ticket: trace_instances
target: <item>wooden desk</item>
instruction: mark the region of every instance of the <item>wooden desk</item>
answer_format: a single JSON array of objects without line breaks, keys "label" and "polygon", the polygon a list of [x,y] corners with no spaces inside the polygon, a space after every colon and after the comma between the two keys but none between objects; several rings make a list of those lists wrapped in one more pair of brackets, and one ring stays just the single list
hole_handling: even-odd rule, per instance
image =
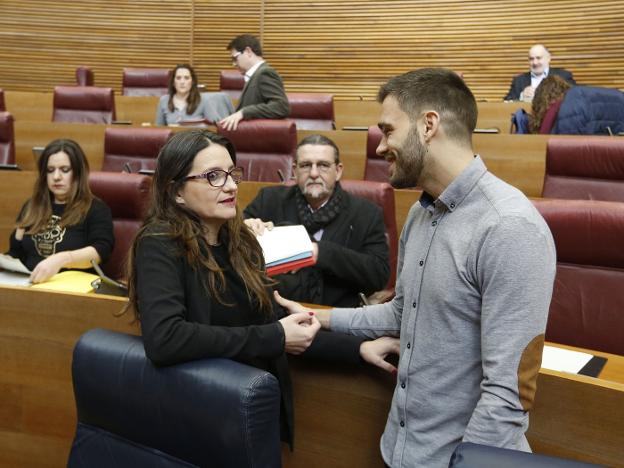
[{"label": "wooden desk", "polygon": [[[6,90],[5,95],[6,108],[14,117],[16,121],[28,121],[51,122],[53,107],[53,92],[36,92],[10,91]],[[374,100],[340,100],[334,99],[334,110],[337,130],[347,126],[359,126],[366,127],[377,124],[380,112],[380,105]],[[117,120],[122,120],[132,121],[133,125],[139,125],[144,122],[154,123],[159,97],[146,97],[124,96],[116,93],[115,98],[116,116]],[[504,134],[509,134],[511,114],[521,107],[530,112],[530,103],[478,102],[478,117],[477,128],[484,128],[496,127]]]},{"label": "wooden desk", "polygon": [[[528,196],[536,197],[541,195],[545,168],[545,152],[549,135],[507,135],[475,134],[473,140],[475,152],[481,155],[489,168],[494,174],[518,188]],[[99,170],[102,165],[104,150],[104,135],[106,124],[86,124],[21,121],[15,121],[16,162],[24,170],[35,170],[35,161],[32,154],[32,146],[45,146],[55,138],[71,138],[78,142],[86,153],[92,170]],[[366,131],[326,131],[316,132],[299,130],[298,140],[314,133],[320,133],[334,140],[341,151],[341,159],[345,165],[344,177],[350,179],[362,179],[364,175],[366,150]],[[173,131],[186,131],[187,127],[173,127]]]},{"label": "wooden desk", "polygon": [[[87,330],[98,327],[134,334],[138,332],[137,326],[130,323],[130,316],[115,317],[124,303],[124,299],[107,296],[58,293],[14,287],[0,287],[0,353],[3,369],[0,380],[3,397],[0,401],[0,467],[56,467],[65,465],[75,429],[76,416],[71,383],[71,354],[78,337]],[[291,365],[295,399],[296,450],[291,454],[285,447],[283,453],[285,467],[299,468],[318,467],[380,467],[379,438],[383,430],[395,382],[391,375],[375,368],[354,369],[344,365],[312,362],[294,358]],[[528,434],[535,451],[602,463],[613,466],[621,465],[621,443],[624,438],[624,357],[599,353],[595,354],[609,357],[600,379],[544,370],[540,372],[536,405],[531,415],[531,427]]]}]

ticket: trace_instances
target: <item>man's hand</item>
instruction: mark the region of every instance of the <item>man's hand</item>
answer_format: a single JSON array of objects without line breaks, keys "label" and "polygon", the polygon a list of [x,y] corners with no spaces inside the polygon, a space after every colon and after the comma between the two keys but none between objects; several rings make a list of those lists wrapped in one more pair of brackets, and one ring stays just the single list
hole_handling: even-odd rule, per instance
[{"label": "man's hand", "polygon": [[313,309],[307,308],[300,304],[300,303],[283,298],[277,291],[274,291],[274,296],[277,303],[286,309],[289,314],[312,313],[323,328],[329,329],[331,309]]},{"label": "man's hand", "polygon": [[221,126],[226,130],[230,131],[231,130],[236,130],[241,120],[243,120],[243,116],[242,109],[221,120],[217,123]]},{"label": "man's hand", "polygon": [[394,354],[399,355],[400,351],[400,341],[398,338],[386,337],[382,337],[375,340],[363,342],[360,346],[360,355],[365,361],[378,367],[388,372],[396,374],[397,368],[384,360],[390,354]]},{"label": "man's hand", "polygon": [[283,318],[279,321],[284,329],[285,339],[285,352],[292,354],[299,354],[303,352],[309,347],[318,331],[321,327],[313,312],[306,311],[287,316]]},{"label": "man's hand", "polygon": [[47,280],[57,273],[67,263],[72,259],[68,252],[58,252],[60,253],[54,254],[38,263],[30,275],[30,281],[33,283],[39,283]]},{"label": "man's hand", "polygon": [[521,96],[523,101],[532,101],[532,100],[534,96],[535,89],[531,86],[527,86],[522,92]]},{"label": "man's hand", "polygon": [[244,222],[249,229],[257,236],[262,235],[266,229],[270,231],[274,226],[273,222],[265,222],[258,218],[252,218],[248,219],[245,219]]}]

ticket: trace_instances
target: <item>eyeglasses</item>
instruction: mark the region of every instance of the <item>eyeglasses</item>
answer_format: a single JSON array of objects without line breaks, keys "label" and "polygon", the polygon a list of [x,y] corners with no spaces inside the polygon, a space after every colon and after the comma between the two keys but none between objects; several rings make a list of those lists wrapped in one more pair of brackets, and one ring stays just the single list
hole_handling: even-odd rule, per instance
[{"label": "eyeglasses", "polygon": [[334,162],[321,161],[315,163],[306,161],[295,164],[299,171],[304,172],[310,172],[315,165],[319,172],[326,173],[331,169],[332,165],[337,164]]},{"label": "eyeglasses", "polygon": [[233,64],[236,64],[238,57],[243,53],[239,51],[237,52],[231,56],[231,60]]},{"label": "eyeglasses", "polygon": [[243,168],[239,167],[235,167],[228,171],[217,169],[211,170],[200,174],[188,176],[183,179],[184,181],[198,179],[206,179],[210,185],[218,188],[223,187],[226,183],[228,177],[229,175],[237,186],[241,182],[244,172]]}]

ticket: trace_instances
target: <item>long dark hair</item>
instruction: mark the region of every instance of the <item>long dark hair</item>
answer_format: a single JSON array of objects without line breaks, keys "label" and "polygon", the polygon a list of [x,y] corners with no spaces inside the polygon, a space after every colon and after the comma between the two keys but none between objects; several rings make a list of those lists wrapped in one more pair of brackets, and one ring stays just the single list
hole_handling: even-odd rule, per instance
[{"label": "long dark hair", "polygon": [[552,104],[564,98],[566,93],[572,86],[562,78],[556,75],[549,75],[540,83],[536,89],[532,103],[532,109],[531,116],[529,120],[529,124],[531,133],[539,133],[542,124],[546,113]]},{"label": "long dark hair", "polygon": [[170,76],[168,87],[169,100],[168,101],[168,108],[170,112],[175,111],[174,107],[173,98],[176,93],[175,84],[175,78],[176,72],[180,69],[188,69],[191,75],[192,83],[187,100],[186,114],[189,115],[193,114],[201,102],[201,96],[198,87],[198,82],[196,74],[193,68],[188,64],[177,64]]},{"label": "long dark hair", "polygon": [[34,184],[33,193],[24,211],[17,224],[18,228],[26,229],[26,233],[31,235],[39,232],[46,228],[52,213],[53,194],[49,189],[47,181],[47,166],[50,157],[56,153],[63,152],[68,155],[72,171],[72,183],[63,214],[59,223],[61,227],[74,225],[80,222],[90,209],[93,197],[88,184],[89,167],[88,162],[81,148],[75,141],[68,139],[58,139],[51,142],[45,147],[38,160],[38,177]]},{"label": "long dark hair", "polygon": [[[227,138],[202,129],[198,129],[176,134],[164,145],[159,154],[153,180],[151,205],[145,221],[135,238],[130,252],[128,270],[130,300],[128,306],[133,308],[136,319],[141,319],[136,289],[136,249],[139,242],[147,236],[165,235],[173,239],[189,265],[196,270],[209,272],[203,287],[223,305],[222,293],[226,290],[225,277],[204,238],[201,221],[198,215],[184,205],[176,202],[176,196],[185,183],[184,179],[190,172],[196,155],[205,148],[214,144],[222,146],[227,150],[234,163],[236,159],[234,146]],[[226,221],[219,232],[219,240],[227,245],[230,261],[235,271],[241,276],[249,298],[255,301],[261,313],[268,315],[272,314],[272,303],[268,287],[275,283],[264,273],[264,261],[261,249],[254,235],[245,225],[237,206],[236,217]]]}]

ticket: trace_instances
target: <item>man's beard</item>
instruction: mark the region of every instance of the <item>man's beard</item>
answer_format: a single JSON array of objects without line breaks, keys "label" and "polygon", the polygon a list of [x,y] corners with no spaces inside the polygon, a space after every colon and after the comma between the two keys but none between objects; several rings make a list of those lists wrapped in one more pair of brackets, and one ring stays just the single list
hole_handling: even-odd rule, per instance
[{"label": "man's beard", "polygon": [[390,178],[390,184],[395,188],[411,188],[417,186],[423,169],[424,158],[427,152],[427,148],[423,143],[415,129],[410,131],[401,148],[396,150],[394,165],[394,169]]}]

